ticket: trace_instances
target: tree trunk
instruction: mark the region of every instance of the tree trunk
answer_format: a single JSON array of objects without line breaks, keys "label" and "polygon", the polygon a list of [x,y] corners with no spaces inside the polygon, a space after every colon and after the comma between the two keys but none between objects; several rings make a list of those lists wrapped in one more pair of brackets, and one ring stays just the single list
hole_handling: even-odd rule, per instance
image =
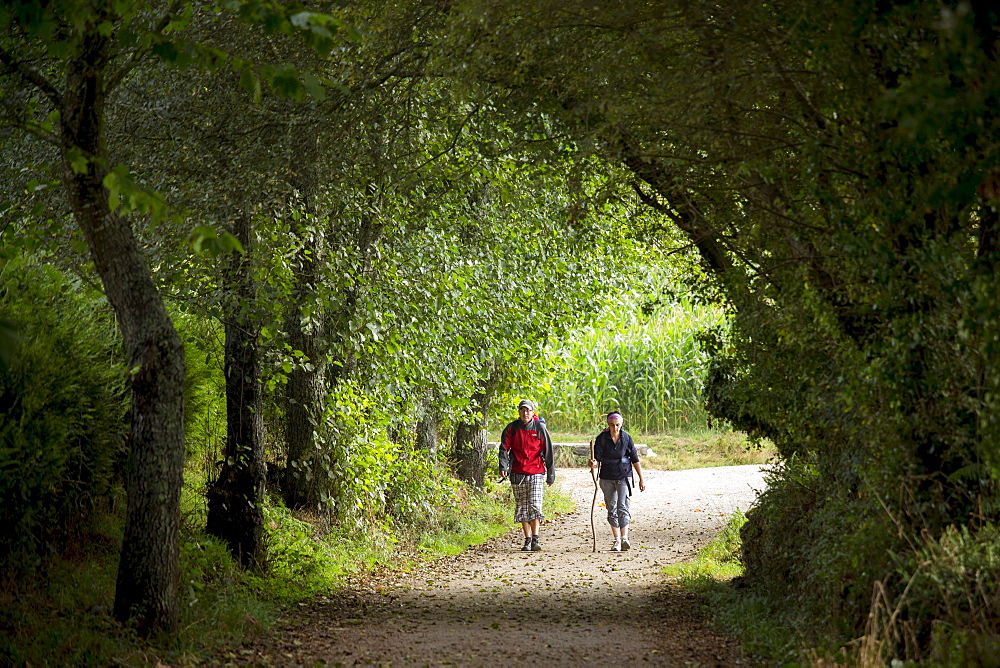
[{"label": "tree trunk", "polygon": [[420,401],[418,407],[418,419],[415,430],[416,436],[415,449],[428,452],[432,457],[437,455],[438,449],[438,430],[439,422],[437,412],[434,407],[434,398],[432,392],[426,391]]},{"label": "tree trunk", "polygon": [[438,421],[436,415],[428,413],[416,423],[416,450],[425,450],[432,456],[436,455],[438,451]]},{"label": "tree trunk", "polygon": [[319,509],[327,490],[328,480],[327,461],[322,455],[317,439],[317,430],[324,408],[326,352],[323,348],[325,344],[325,320],[317,288],[318,272],[325,255],[324,236],[318,228],[311,206],[317,185],[317,141],[315,133],[307,131],[301,136],[297,162],[290,167],[289,185],[297,191],[298,200],[305,214],[293,220],[293,231],[300,246],[295,269],[295,286],[286,321],[288,341],[292,349],[303,352],[290,373],[286,389],[286,436],[287,458],[283,493],[287,507]]},{"label": "tree trunk", "polygon": [[[142,633],[175,630],[178,619],[177,607],[179,506],[184,452],[183,390],[185,374],[183,347],[162,302],[128,222],[110,210],[109,195],[102,184],[109,164],[104,141],[105,77],[110,41],[94,29],[85,32],[79,57],[69,60],[60,122],[63,179],[75,219],[82,230],[121,331],[130,368],[131,400],[128,467],[126,475],[127,505],[124,535],[117,577],[114,615],[121,621],[131,620]],[[78,157],[88,159],[83,170]]]},{"label": "tree trunk", "polygon": [[475,405],[480,411],[480,416],[469,422],[462,422],[458,424],[456,432],[455,454],[456,458],[456,472],[461,480],[474,484],[478,488],[484,487],[486,464],[488,460],[488,436],[486,428],[486,419],[488,404],[485,394],[480,393],[475,395],[473,399]]},{"label": "tree trunk", "polygon": [[264,462],[261,373],[259,341],[259,326],[254,315],[246,311],[246,306],[256,303],[256,292],[249,260],[252,250],[252,234],[250,216],[242,213],[236,223],[235,234],[246,252],[241,256],[233,255],[225,279],[229,305],[225,326],[225,365],[227,416],[227,435],[223,465],[218,477],[211,485],[207,494],[208,507],[207,532],[225,541],[233,555],[244,568],[260,567],[264,559],[264,521],[261,509],[264,498],[266,467]]},{"label": "tree trunk", "polygon": [[[320,318],[313,319],[309,326],[303,326],[301,310],[294,304],[286,323],[289,343],[293,350],[303,351],[304,357],[299,360],[289,375],[287,387],[286,424],[287,463],[283,491],[286,505],[291,508],[317,508],[321,501],[325,469],[317,441],[317,427],[321,418],[324,398],[324,385],[322,357],[317,344],[322,328]],[[305,368],[305,364],[311,365],[312,369]]]}]

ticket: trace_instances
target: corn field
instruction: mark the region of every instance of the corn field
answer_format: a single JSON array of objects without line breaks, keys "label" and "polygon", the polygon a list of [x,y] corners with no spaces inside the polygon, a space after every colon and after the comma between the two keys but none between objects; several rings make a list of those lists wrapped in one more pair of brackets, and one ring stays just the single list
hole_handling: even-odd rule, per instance
[{"label": "corn field", "polygon": [[701,394],[707,368],[707,355],[699,349],[696,337],[701,330],[724,324],[724,315],[720,309],[684,304],[650,318],[612,322],[605,320],[573,337],[551,353],[550,366],[558,370],[537,396],[541,412],[552,431],[588,432],[603,423],[603,415],[612,410],[620,410],[625,417],[627,430],[634,433],[673,432],[707,428],[707,415],[703,409]]}]

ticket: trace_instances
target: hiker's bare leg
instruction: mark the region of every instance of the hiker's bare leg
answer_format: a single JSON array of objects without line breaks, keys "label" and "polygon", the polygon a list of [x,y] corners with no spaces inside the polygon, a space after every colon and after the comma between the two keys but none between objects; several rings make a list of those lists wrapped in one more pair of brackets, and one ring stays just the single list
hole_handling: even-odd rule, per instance
[{"label": "hiker's bare leg", "polygon": [[[539,532],[540,523],[540,519],[536,518],[527,523],[530,525],[531,535],[537,536]],[[525,535],[528,536],[527,532]]]},{"label": "hiker's bare leg", "polygon": [[[522,528],[525,538],[530,538],[532,535],[532,521],[521,521]],[[537,523],[537,520],[533,521]],[[536,531],[537,534],[537,528]]]}]

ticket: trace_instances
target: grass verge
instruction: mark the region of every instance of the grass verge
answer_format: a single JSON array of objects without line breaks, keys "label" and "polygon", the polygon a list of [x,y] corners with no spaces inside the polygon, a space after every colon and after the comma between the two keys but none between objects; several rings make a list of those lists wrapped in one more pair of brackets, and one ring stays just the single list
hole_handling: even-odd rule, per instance
[{"label": "grass verge", "polygon": [[788,620],[765,599],[739,584],[743,570],[738,557],[741,546],[739,531],[747,519],[738,509],[718,534],[702,548],[693,560],[663,567],[662,573],[675,579],[686,589],[696,594],[703,602],[713,624],[722,631],[740,639],[744,649],[754,661],[766,665],[790,665],[796,663],[800,644],[793,620]]}]

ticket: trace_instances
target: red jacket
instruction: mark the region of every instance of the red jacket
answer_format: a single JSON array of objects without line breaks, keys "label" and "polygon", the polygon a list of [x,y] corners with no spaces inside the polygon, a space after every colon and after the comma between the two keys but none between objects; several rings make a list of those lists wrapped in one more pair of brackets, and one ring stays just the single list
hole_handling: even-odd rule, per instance
[{"label": "red jacket", "polygon": [[501,434],[501,441],[499,449],[499,466],[501,475],[547,473],[546,482],[552,484],[555,478],[555,469],[553,463],[553,448],[550,437],[543,423],[536,419],[525,424],[518,418],[506,426]]}]

